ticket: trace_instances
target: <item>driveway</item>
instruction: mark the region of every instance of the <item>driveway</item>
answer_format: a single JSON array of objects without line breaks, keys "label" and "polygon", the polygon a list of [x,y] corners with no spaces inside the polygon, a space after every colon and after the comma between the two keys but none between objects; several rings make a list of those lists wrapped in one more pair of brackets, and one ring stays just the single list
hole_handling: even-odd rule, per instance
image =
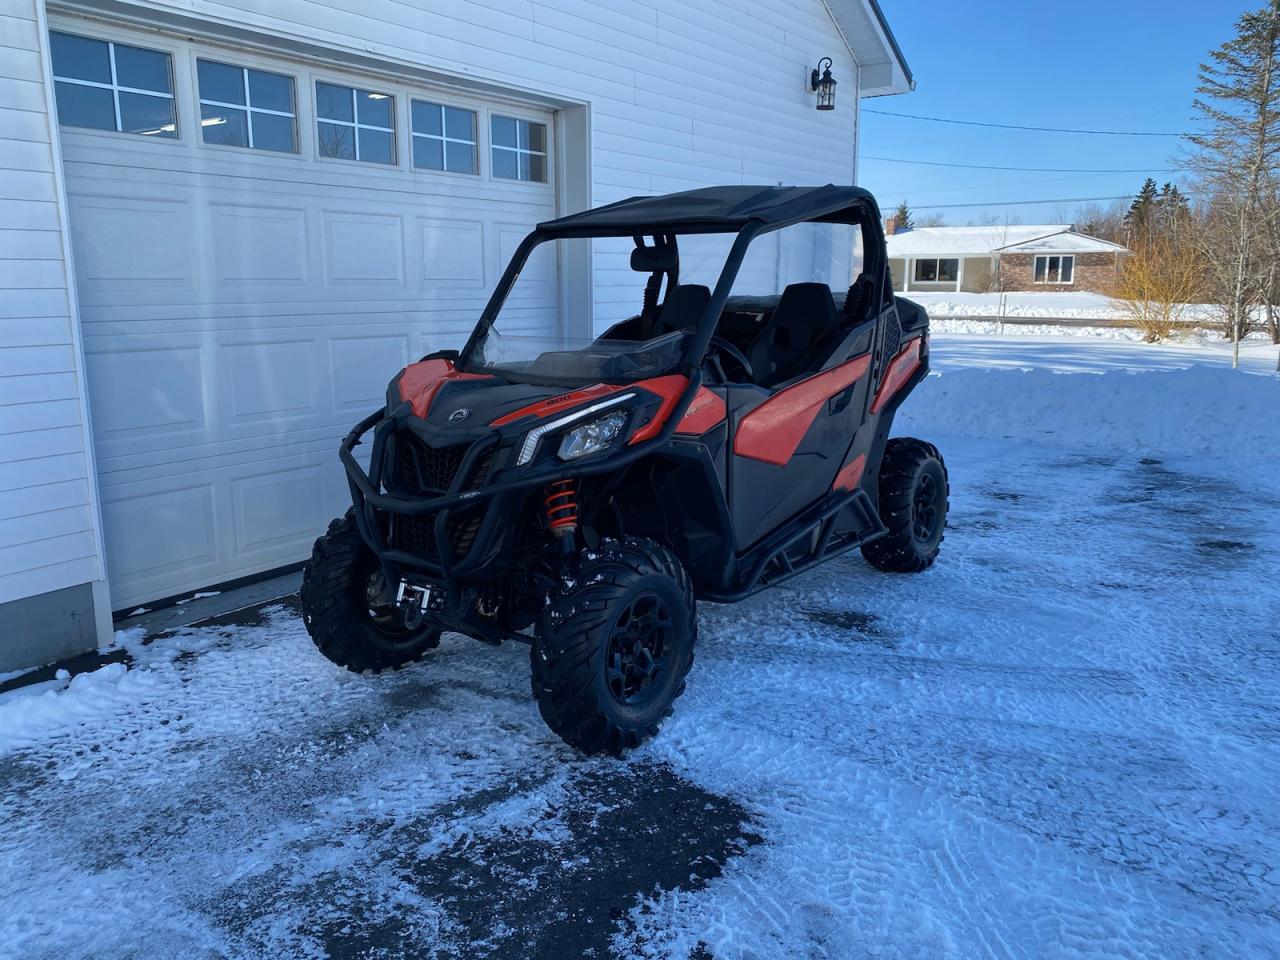
[{"label": "driveway", "polygon": [[389,676],[352,676],[320,659],[290,604],[245,612],[234,621],[128,645],[131,661],[0,701],[0,955],[19,957],[839,957],[1274,956],[1280,949],[1280,621],[1275,580],[1280,484],[1201,464],[1063,450],[1002,441],[941,443],[953,476],[952,520],[939,564],[919,577],[878,575],[854,554],[735,607],[701,606],[701,642],[687,692],[659,739],[624,760],[578,758],[543,727],[529,695],[527,650],[449,638],[423,662]]}]

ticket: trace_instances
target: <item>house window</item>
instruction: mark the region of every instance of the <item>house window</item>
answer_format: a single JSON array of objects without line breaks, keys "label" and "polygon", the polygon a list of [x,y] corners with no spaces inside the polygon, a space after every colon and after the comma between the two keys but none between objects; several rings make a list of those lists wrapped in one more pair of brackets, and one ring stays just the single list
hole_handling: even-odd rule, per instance
[{"label": "house window", "polygon": [[412,160],[414,168],[478,174],[477,139],[477,114],[473,111],[416,99],[411,101],[412,135]]},{"label": "house window", "polygon": [[177,138],[171,55],[159,51],[53,31],[50,40],[58,117],[61,125],[132,133],[154,137]]},{"label": "house window", "polygon": [[493,115],[491,125],[492,172],[494,177],[528,181],[547,182],[547,128],[545,124],[502,116]]},{"label": "house window", "polygon": [[927,259],[915,259],[914,264],[914,281],[919,282],[954,282],[958,279],[959,260],[955,258],[929,258]]},{"label": "house window", "polygon": [[297,153],[296,122],[293,78],[284,75],[201,59],[197,63],[201,117],[202,138],[205,143],[291,153]]},{"label": "house window", "polygon": [[1068,284],[1073,282],[1074,257],[1069,255],[1065,256],[1053,255],[1040,255],[1035,257],[1034,270],[1034,279],[1035,283],[1056,284]]},{"label": "house window", "polygon": [[323,82],[316,82],[316,108],[320,156],[388,164],[396,163],[394,100],[392,95]]}]

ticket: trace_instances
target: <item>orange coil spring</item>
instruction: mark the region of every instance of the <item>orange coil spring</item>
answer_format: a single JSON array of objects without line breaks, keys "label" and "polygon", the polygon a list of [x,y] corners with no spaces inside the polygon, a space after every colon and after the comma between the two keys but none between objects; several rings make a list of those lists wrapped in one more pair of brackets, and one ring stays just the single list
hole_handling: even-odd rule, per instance
[{"label": "orange coil spring", "polygon": [[549,527],[555,533],[572,533],[576,530],[578,522],[578,509],[575,480],[566,479],[547,485],[544,503]]}]

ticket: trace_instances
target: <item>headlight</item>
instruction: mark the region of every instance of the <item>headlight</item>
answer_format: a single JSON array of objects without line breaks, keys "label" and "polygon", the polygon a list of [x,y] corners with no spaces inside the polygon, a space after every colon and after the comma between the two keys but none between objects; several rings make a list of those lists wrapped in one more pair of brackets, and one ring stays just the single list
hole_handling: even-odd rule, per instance
[{"label": "headlight", "polygon": [[625,411],[616,411],[605,416],[576,427],[565,434],[558,451],[558,456],[564,460],[572,460],[607,449],[619,435],[628,419]]},{"label": "headlight", "polygon": [[[634,399],[636,393],[624,393],[534,428],[527,433],[521,446],[516,461],[517,465],[522,465],[531,461],[543,436],[556,432],[570,424],[582,421],[605,409],[610,408]],[[617,415],[621,417],[619,425],[612,436],[617,437],[617,431],[626,420],[627,412],[620,410],[598,419],[605,420]],[[600,448],[582,450],[572,455],[579,457]],[[589,426],[599,421],[592,420],[582,426]]]}]

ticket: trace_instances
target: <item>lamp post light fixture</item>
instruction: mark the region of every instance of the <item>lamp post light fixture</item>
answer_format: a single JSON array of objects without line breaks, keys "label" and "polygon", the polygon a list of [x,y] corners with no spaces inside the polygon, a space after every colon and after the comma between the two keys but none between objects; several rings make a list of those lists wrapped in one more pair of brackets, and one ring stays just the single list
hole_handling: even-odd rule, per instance
[{"label": "lamp post light fixture", "polygon": [[832,60],[829,56],[819,61],[818,67],[812,71],[810,79],[811,90],[816,91],[817,95],[816,109],[820,111],[829,111],[834,109],[834,103],[835,89],[837,82],[832,76],[831,72]]}]

